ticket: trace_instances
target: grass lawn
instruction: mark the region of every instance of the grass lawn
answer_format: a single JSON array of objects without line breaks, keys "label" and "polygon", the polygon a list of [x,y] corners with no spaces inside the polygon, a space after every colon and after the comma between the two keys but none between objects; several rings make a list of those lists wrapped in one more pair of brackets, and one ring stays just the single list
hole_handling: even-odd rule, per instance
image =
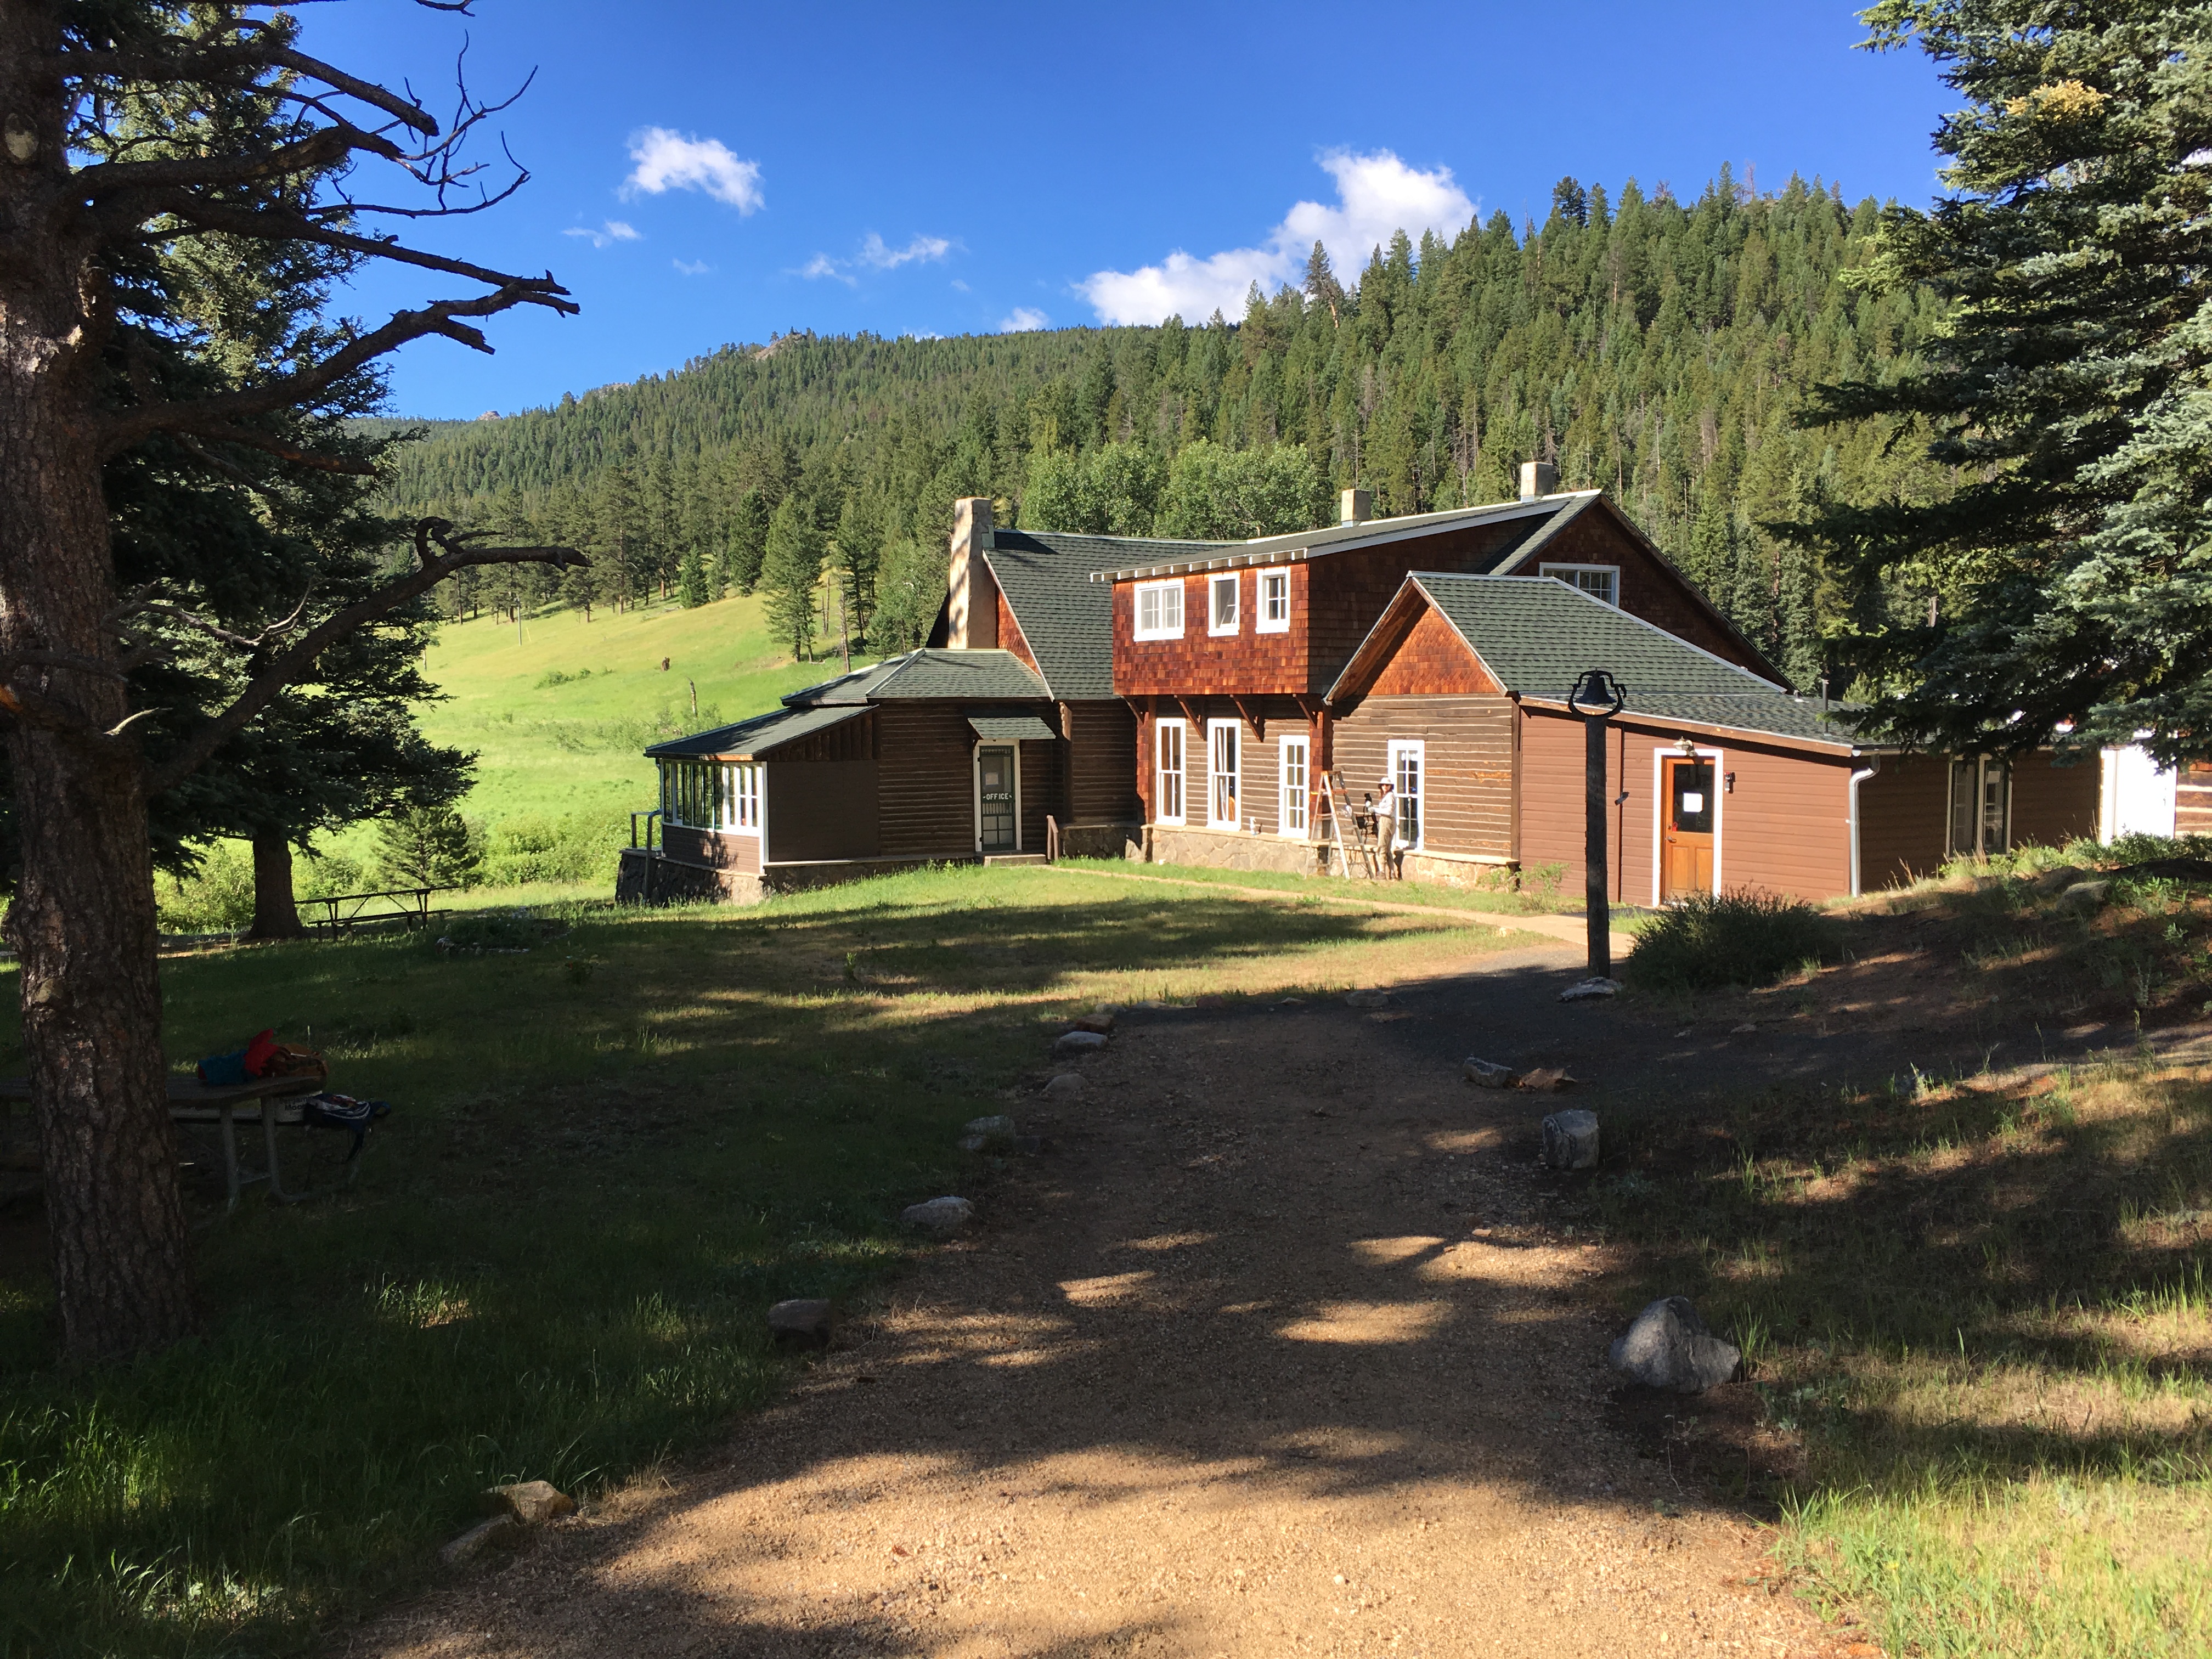
[{"label": "grass lawn", "polygon": [[[280,1650],[426,1574],[436,1544],[469,1522],[483,1486],[536,1477],[587,1495],[712,1435],[779,1384],[761,1314],[780,1297],[861,1295],[910,1248],[891,1224],[899,1206],[950,1189],[988,1194],[988,1168],[953,1149],[959,1126],[1033,1089],[1058,1017],[1103,1001],[1324,990],[1401,977],[1527,941],[1486,922],[1252,903],[1192,888],[1124,887],[1045,870],[927,870],[740,908],[622,912],[595,900],[545,906],[573,931],[530,954],[451,957],[406,938],[234,949],[172,957],[163,965],[171,1056],[180,1067],[267,1024],[331,1056],[337,1088],[393,1101],[353,1189],[287,1210],[250,1202],[227,1220],[206,1174],[191,1186],[207,1334],[153,1360],[74,1376],[58,1371],[36,1212],[0,1211],[0,1654],[174,1655]],[[337,1139],[293,1133],[293,1176],[334,1174]],[[0,1064],[21,1064],[10,1015]]]},{"label": "grass lawn", "polygon": [[[1678,1291],[1744,1343],[1759,1398],[1759,1433],[1732,1446],[1712,1444],[1717,1421],[1685,1405],[1668,1454],[1735,1485],[1761,1486],[1790,1518],[1782,1553],[1816,1595],[1858,1613],[1888,1656],[2196,1656],[2212,1647],[2212,1070],[2163,1065],[2148,1053],[2094,1066],[1953,1079],[1908,1074],[1878,1089],[1804,1089],[1748,1098],[1721,1089],[1607,1123],[1609,1160],[1589,1192],[1607,1237],[1632,1246],[1615,1288],[1622,1306]],[[2119,1024],[2130,1005],[2154,1021],[2197,1012],[2212,927],[2212,896],[2169,880],[2119,881],[2111,908],[2086,916],[1984,866],[1972,878],[1881,902],[1939,942],[1943,981],[1916,990],[1913,1018],[1937,1018],[1938,990],[1963,1009],[2000,998],[2059,1027],[2093,1010]],[[1833,1003],[1850,967],[1787,979],[1771,992],[1769,1014]],[[1906,968],[1877,963],[1871,971],[1894,988]]]},{"label": "grass lawn", "polygon": [[1461,909],[1486,915],[1529,915],[1580,909],[1580,897],[1564,898],[1556,892],[1539,890],[1523,893],[1509,889],[1462,887],[1410,881],[1381,883],[1334,877],[1311,877],[1271,872],[1247,872],[1163,863],[1132,865],[1124,860],[1073,859],[1062,861],[1073,867],[1229,886],[1255,887],[1297,894],[1304,897],[1348,898]]},{"label": "grass lawn", "polygon": [[449,698],[421,711],[421,726],[431,740],[479,753],[479,780],[462,810],[490,821],[530,815],[590,814],[613,819],[657,804],[653,767],[639,753],[648,743],[768,711],[781,696],[842,672],[837,659],[796,665],[771,641],[758,597],[732,597],[694,610],[665,603],[618,615],[602,607],[587,624],[580,612],[563,610],[516,625],[488,618],[445,625],[425,659],[426,674]]}]

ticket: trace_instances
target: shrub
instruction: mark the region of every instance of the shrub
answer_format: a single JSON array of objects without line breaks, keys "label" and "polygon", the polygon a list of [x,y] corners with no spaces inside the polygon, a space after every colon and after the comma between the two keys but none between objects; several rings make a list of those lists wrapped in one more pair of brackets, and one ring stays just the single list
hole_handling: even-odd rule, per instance
[{"label": "shrub", "polygon": [[1816,961],[1832,950],[1833,923],[1804,902],[1763,893],[1739,891],[1714,896],[1698,895],[1664,911],[1640,933],[1624,971],[1633,982],[1655,989],[1688,990],[1765,983],[1809,960]]},{"label": "shrub", "polygon": [[538,882],[613,881],[627,825],[582,813],[565,816],[527,815],[496,821],[484,832],[482,880],[495,887]]},{"label": "shrub", "polygon": [[448,807],[415,807],[402,810],[388,821],[380,835],[378,857],[380,878],[395,887],[448,887],[474,885],[483,860],[481,846],[458,812]]},{"label": "shrub", "polygon": [[157,880],[156,896],[159,926],[165,931],[179,934],[242,929],[252,922],[254,908],[254,880],[251,857],[241,843],[221,840],[206,847],[195,870],[185,875]]}]

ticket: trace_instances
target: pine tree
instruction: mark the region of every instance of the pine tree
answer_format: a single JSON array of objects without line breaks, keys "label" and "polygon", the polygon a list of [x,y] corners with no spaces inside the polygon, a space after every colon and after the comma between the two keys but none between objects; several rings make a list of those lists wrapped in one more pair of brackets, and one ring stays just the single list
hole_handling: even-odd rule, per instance
[{"label": "pine tree", "polygon": [[738,498],[732,514],[726,545],[726,581],[738,593],[751,594],[761,579],[769,529],[775,508],[758,489],[747,489]]},{"label": "pine tree", "polygon": [[446,805],[407,805],[395,811],[380,831],[378,846],[378,877],[396,887],[452,887],[473,885],[482,866],[482,848],[459,812]]},{"label": "pine tree", "polygon": [[1883,0],[1866,15],[1879,47],[1919,45],[1968,105],[1938,131],[1950,195],[1927,215],[1893,207],[1883,215],[1870,275],[1891,294],[1923,285],[1951,303],[1951,322],[1917,368],[1890,379],[1851,364],[1812,412],[1816,422],[1926,422],[1925,459],[1960,478],[1955,492],[1828,506],[1801,531],[1848,583],[1838,642],[1877,697],[1870,730],[1951,752],[2131,741],[2140,731],[2163,759],[2212,754],[2212,329],[2202,307],[2212,241],[2212,13],[2170,0],[2096,0],[2057,9],[2027,0]]},{"label": "pine tree", "polygon": [[795,493],[787,495],[775,510],[767,532],[760,584],[766,592],[768,618],[778,637],[789,641],[794,662],[811,658],[817,623],[815,591],[822,572],[823,539],[805,502]]}]

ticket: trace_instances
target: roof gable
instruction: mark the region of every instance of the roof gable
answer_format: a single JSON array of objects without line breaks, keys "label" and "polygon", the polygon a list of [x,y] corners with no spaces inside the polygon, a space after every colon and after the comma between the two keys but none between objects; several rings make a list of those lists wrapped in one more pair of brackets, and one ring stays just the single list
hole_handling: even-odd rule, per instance
[{"label": "roof gable", "polygon": [[983,556],[1049,694],[1070,701],[1113,697],[1112,589],[1090,580],[1099,538],[1036,535],[1018,531],[994,531]]}]

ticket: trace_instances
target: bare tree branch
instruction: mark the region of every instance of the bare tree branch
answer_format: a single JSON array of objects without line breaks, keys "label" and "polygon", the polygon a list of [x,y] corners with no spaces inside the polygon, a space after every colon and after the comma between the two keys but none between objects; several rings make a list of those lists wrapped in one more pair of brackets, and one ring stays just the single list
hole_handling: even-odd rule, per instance
[{"label": "bare tree branch", "polygon": [[292,143],[252,155],[181,157],[149,161],[103,162],[77,170],[71,177],[70,193],[89,202],[126,191],[233,185],[321,170],[339,161],[353,151],[364,150],[393,161],[404,161],[404,153],[389,140],[343,124],[320,129]]},{"label": "bare tree branch", "polygon": [[444,520],[425,519],[417,522],[414,539],[422,567],[319,623],[258,672],[230,705],[200,728],[149,777],[149,793],[173,787],[206,762],[228,738],[245,727],[289,684],[305,676],[322,651],[363,625],[395,611],[464,568],[497,564],[542,563],[561,568],[589,566],[589,560],[574,549],[549,546],[487,548],[470,546],[471,538]]}]

